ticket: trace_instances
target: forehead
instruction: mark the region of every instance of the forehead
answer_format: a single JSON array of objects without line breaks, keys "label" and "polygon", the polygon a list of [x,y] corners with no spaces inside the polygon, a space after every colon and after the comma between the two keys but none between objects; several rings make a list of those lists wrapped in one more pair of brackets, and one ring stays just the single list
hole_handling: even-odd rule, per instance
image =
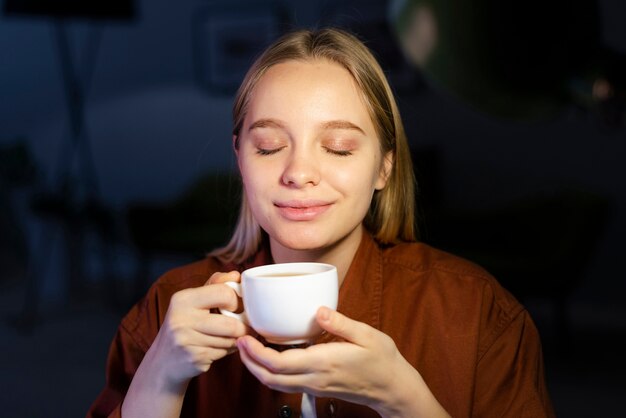
[{"label": "forehead", "polygon": [[313,59],[311,60],[290,60],[272,66],[262,75],[251,93],[248,105],[248,116],[254,117],[276,111],[315,111],[315,115],[322,117],[326,116],[336,118],[340,116],[347,119],[356,119],[364,123],[371,120],[362,92],[350,72],[339,64],[325,59]]},{"label": "forehead", "polygon": [[259,83],[263,81],[266,82],[268,78],[280,78],[284,79],[289,76],[302,79],[306,79],[312,75],[327,76],[333,75],[340,78],[340,81],[352,83],[356,86],[354,79],[349,71],[340,64],[325,58],[309,58],[305,59],[289,59],[270,66],[260,78]]}]

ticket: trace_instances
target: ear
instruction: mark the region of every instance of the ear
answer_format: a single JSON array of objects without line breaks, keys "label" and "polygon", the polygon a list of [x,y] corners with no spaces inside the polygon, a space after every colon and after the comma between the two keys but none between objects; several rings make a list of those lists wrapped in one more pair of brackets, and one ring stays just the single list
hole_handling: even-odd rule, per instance
[{"label": "ear", "polygon": [[237,142],[238,140],[238,136],[234,134],[233,133],[232,139],[232,143],[233,149],[235,153],[235,154],[238,158],[238,146]]},{"label": "ear", "polygon": [[238,138],[237,135],[233,135],[232,138],[232,142],[233,150],[235,154],[238,168],[240,173],[241,173],[241,165],[239,157],[239,148],[237,142]]},{"label": "ear", "polygon": [[394,153],[390,151],[384,157],[382,162],[377,180],[375,184],[375,189],[380,190],[385,187],[391,173],[393,167],[394,161]]}]

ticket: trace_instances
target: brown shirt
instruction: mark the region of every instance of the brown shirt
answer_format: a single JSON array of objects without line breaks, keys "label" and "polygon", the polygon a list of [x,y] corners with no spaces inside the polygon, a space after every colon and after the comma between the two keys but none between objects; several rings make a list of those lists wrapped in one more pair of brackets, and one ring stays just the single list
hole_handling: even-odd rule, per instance
[{"label": "brown shirt", "polygon": [[[369,324],[390,336],[402,354],[419,372],[437,399],[453,417],[554,417],[545,382],[540,339],[528,312],[484,270],[469,262],[419,243],[402,244],[386,247],[379,246],[367,233],[362,241],[340,290],[338,311],[356,320]],[[87,417],[119,417],[121,404],[135,372],[158,332],[173,294],[184,288],[202,286],[214,272],[245,268],[272,262],[268,250],[263,250],[250,265],[226,266],[210,258],[168,272],[155,283],[144,298],[123,319],[111,346],[107,366],[106,386],[88,412]],[[249,373],[236,353],[213,364],[208,372],[191,380],[184,401],[181,417],[229,418],[234,417],[299,417],[301,395],[276,392],[262,385]],[[317,399],[318,417],[377,417],[376,413],[366,407],[335,399]],[[333,335],[323,335],[317,343],[332,341]]]}]

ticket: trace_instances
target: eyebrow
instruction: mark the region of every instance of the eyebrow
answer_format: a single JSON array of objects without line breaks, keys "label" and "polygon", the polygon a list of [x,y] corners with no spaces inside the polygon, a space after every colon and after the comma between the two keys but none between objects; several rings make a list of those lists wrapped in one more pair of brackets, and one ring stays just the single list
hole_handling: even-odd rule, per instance
[{"label": "eyebrow", "polygon": [[[360,127],[353,123],[345,120],[331,120],[321,124],[322,129],[326,130],[330,129],[334,129],[353,130],[357,131],[364,135],[366,134]],[[248,131],[259,128],[272,128],[285,129],[285,125],[280,121],[275,119],[269,118],[264,118],[256,121],[252,123],[248,129]]]},{"label": "eyebrow", "polygon": [[323,129],[336,129],[351,130],[355,130],[359,132],[365,136],[365,132],[360,127],[351,122],[344,120],[332,120],[334,121],[329,121],[322,124]]},{"label": "eyebrow", "polygon": [[265,119],[260,119],[252,123],[248,129],[248,133],[254,129],[261,128],[278,128],[283,129],[285,128],[284,124],[279,121],[275,119],[267,118],[263,118]]}]

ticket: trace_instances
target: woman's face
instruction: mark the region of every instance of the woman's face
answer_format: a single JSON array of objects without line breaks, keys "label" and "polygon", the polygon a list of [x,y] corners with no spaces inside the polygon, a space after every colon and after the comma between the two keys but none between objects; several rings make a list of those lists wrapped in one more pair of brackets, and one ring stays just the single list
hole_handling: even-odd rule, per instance
[{"label": "woman's face", "polygon": [[367,212],[375,190],[384,187],[391,161],[382,157],[376,132],[357,86],[349,72],[337,64],[324,60],[290,61],[273,66],[261,78],[251,94],[248,110],[239,136],[238,159],[246,195],[255,219],[269,235],[273,251],[278,248],[286,250],[319,250],[343,242],[355,242],[360,239],[363,220]]}]

